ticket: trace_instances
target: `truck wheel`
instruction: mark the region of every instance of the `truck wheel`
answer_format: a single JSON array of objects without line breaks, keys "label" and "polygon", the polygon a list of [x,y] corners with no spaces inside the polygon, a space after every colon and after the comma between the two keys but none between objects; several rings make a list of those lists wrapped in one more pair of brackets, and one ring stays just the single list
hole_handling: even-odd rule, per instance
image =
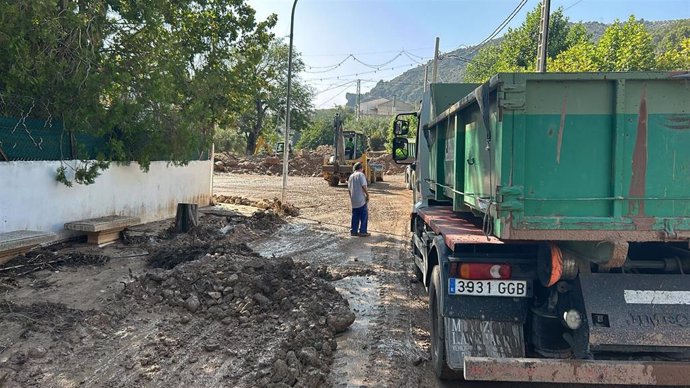
[{"label": "truck wheel", "polygon": [[328,181],[329,186],[335,187],[338,186],[339,182],[339,177],[335,175],[332,175]]},{"label": "truck wheel", "polygon": [[441,379],[445,379],[458,378],[459,374],[450,369],[446,361],[445,340],[445,327],[440,304],[440,299],[442,298],[444,289],[441,285],[440,269],[438,265],[432,269],[431,280],[429,290],[429,306],[431,326],[431,359],[435,374]]}]

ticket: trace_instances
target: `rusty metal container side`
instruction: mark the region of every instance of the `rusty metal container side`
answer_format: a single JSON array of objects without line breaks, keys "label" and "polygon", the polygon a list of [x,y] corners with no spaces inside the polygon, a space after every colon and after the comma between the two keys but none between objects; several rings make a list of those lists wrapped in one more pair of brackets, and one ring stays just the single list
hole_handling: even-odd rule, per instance
[{"label": "rusty metal container side", "polygon": [[[431,145],[430,178],[436,200],[449,200],[456,211],[488,215],[485,231],[504,239],[537,240],[589,240],[658,241],[690,239],[690,93],[690,73],[637,72],[633,73],[499,73],[436,116],[423,130]],[[464,91],[476,85],[457,85],[458,91]]]}]

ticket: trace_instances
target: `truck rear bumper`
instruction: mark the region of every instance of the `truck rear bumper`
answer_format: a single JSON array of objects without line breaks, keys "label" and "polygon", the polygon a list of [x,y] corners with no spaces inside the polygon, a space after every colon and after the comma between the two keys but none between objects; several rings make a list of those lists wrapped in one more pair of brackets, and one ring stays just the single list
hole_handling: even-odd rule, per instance
[{"label": "truck rear bumper", "polygon": [[464,376],[466,380],[559,383],[630,385],[649,385],[690,386],[690,362],[649,362],[594,360],[578,360],[515,358],[464,357]]}]

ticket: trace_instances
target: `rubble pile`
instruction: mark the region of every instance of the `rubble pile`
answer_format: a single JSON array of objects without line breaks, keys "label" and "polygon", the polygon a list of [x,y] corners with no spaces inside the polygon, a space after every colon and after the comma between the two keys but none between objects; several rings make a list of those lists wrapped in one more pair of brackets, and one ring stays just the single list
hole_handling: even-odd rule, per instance
[{"label": "rubble pile", "polygon": [[389,175],[393,175],[403,173],[405,170],[406,165],[400,165],[395,163],[392,158],[390,154],[386,153],[372,153],[372,157],[370,159],[370,163],[377,163],[382,165],[383,167],[384,174]]},{"label": "rubble pile", "polygon": [[272,200],[267,199],[253,200],[239,196],[213,195],[213,204],[222,203],[250,206],[269,211],[282,215],[295,216],[300,215],[299,208],[289,203],[282,203],[279,199],[274,197]]},{"label": "rubble pile", "polygon": [[[216,154],[214,169],[217,172],[230,172],[238,174],[252,174],[275,175],[281,175],[283,168],[282,158],[280,156],[264,155],[256,155],[243,157],[239,157],[231,154],[223,153],[221,154]],[[321,145],[315,150],[299,150],[290,155],[288,166],[288,174],[294,176],[320,176],[322,172],[322,166],[326,158],[333,154],[333,146]]]},{"label": "rubble pile", "polygon": [[[282,175],[282,160],[281,156],[263,155],[257,155],[242,157],[227,153],[220,153],[215,155],[214,171],[219,172],[230,172],[238,174]],[[292,176],[322,176],[322,166],[333,153],[333,147],[329,145],[322,145],[313,150],[299,150],[289,156],[288,174]],[[382,152],[371,152],[370,163],[378,163],[383,165],[384,174],[398,174],[404,172],[405,166],[396,164],[388,153]]]},{"label": "rubble pile", "polygon": [[[125,287],[122,297],[129,301],[152,306],[167,305],[178,315],[177,326],[196,321],[218,322],[228,328],[204,339],[200,347],[207,352],[217,352],[244,365],[243,370],[229,375],[226,383],[234,385],[268,386],[272,384],[282,384],[315,387],[322,385],[329,370],[337,343],[334,337],[352,324],[355,318],[344,298],[312,268],[305,263],[297,263],[288,257],[267,259],[253,252],[245,246],[226,243],[213,246],[197,260],[184,262],[171,269],[153,268]],[[187,347],[180,338],[174,338],[175,344],[180,348]],[[150,264],[159,265],[159,261],[152,260]]]},{"label": "rubble pile", "polygon": [[[316,387],[325,386],[337,345],[335,336],[348,328],[356,319],[348,303],[329,282],[324,268],[292,260],[288,257],[265,257],[256,253],[239,238],[256,229],[264,229],[277,225],[278,216],[267,210],[248,217],[238,215],[206,215],[200,218],[199,235],[182,238],[184,234],[168,235],[164,232],[137,236],[145,242],[147,252],[142,253],[127,245],[126,254],[104,261],[95,256],[71,254],[74,267],[58,267],[25,273],[20,276],[0,273],[0,283],[8,284],[7,291],[27,287],[46,290],[54,284],[53,276],[82,272],[89,280],[99,275],[85,275],[94,264],[104,267],[98,273],[123,271],[96,289],[94,298],[86,297],[90,304],[77,308],[58,301],[18,303],[7,300],[0,304],[0,328],[5,339],[0,344],[0,386],[96,386],[119,387],[142,386]],[[61,251],[45,257],[46,263],[56,266],[68,260]],[[228,233],[220,240],[218,229],[223,223],[233,227],[237,234]],[[16,277],[17,281],[10,285],[7,280]]]}]

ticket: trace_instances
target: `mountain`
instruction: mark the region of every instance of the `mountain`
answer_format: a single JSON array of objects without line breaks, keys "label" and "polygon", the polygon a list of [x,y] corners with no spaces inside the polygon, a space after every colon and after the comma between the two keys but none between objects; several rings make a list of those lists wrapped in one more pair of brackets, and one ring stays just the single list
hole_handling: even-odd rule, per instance
[{"label": "mountain", "polygon": [[[361,101],[366,101],[378,98],[386,98],[391,100],[395,97],[399,100],[414,104],[421,100],[424,77],[424,65],[420,65],[405,72],[389,81],[380,81],[368,92],[361,95]],[[438,78],[439,82],[462,82],[464,73],[467,63],[475,56],[477,51],[476,46],[467,48],[460,48],[445,54],[439,63]],[[654,40],[654,44],[658,44],[668,32],[669,28],[678,20],[650,21],[641,20],[652,35]],[[598,41],[609,24],[597,22],[582,22],[594,41]],[[347,106],[355,107],[356,93],[346,93]],[[489,42],[488,45],[499,44],[502,38],[498,38]],[[432,65],[430,60],[428,63],[429,79],[431,79]]]}]

